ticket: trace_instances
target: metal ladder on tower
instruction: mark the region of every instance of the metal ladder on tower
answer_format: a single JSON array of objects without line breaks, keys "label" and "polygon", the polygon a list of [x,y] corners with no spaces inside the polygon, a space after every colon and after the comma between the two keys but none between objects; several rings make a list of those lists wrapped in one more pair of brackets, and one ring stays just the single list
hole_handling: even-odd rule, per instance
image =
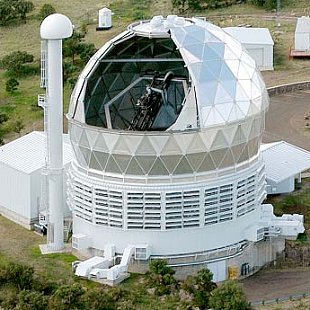
[{"label": "metal ladder on tower", "polygon": [[[40,205],[39,224],[43,225],[47,228],[48,219],[49,215],[48,196],[48,165],[47,167],[48,159],[48,127],[47,120],[48,110],[47,93],[43,94],[38,94],[38,106],[42,107],[44,111],[44,125],[45,145],[44,149],[45,157],[45,164],[41,172],[41,196]],[[41,76],[40,87],[47,89],[47,65],[46,67],[47,59],[47,50],[46,41],[41,41]]]}]

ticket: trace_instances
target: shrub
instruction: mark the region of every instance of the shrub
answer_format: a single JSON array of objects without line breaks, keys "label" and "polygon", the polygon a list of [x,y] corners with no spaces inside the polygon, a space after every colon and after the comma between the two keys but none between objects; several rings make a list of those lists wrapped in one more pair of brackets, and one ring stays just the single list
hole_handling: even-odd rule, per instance
[{"label": "shrub", "polygon": [[16,263],[9,263],[1,268],[0,271],[0,285],[7,284],[12,284],[16,286],[19,290],[24,290],[31,289],[33,282],[33,274],[34,270],[32,267],[23,265]]},{"label": "shrub", "polygon": [[0,64],[2,68],[6,69],[10,76],[17,77],[24,75],[27,75],[33,72],[30,70],[29,66],[26,65],[26,63],[30,63],[34,61],[34,56],[23,51],[15,51],[7,55],[2,59]]},{"label": "shrub", "polygon": [[9,78],[6,83],[6,91],[9,93],[13,93],[18,88],[19,84],[18,80],[14,78]]},{"label": "shrub", "polygon": [[48,301],[48,297],[46,296],[42,293],[36,291],[32,291],[22,290],[18,295],[18,301],[16,306],[15,309],[26,310],[45,310],[47,309]]},{"label": "shrub", "polygon": [[46,18],[48,16],[54,13],[56,13],[56,9],[50,4],[49,3],[45,3],[41,8],[39,14],[39,18],[42,20]]},{"label": "shrub", "polygon": [[85,308],[83,298],[85,291],[83,287],[79,284],[76,283],[69,285],[60,285],[55,291],[52,297],[50,304],[50,308],[52,309],[65,310],[80,309],[84,309]]},{"label": "shrub", "polygon": [[[84,296],[85,304],[86,309],[93,310],[116,310],[117,308],[116,302],[119,300],[120,296],[116,293],[116,296],[113,292],[115,288],[112,288],[107,290],[103,289],[96,289],[98,290],[93,289],[88,291]],[[118,289],[117,287],[116,290]]]},{"label": "shrub", "polygon": [[251,309],[247,301],[244,293],[241,287],[234,281],[227,281],[213,291],[210,297],[210,306],[215,310],[244,310]]},{"label": "shrub", "polygon": [[26,18],[28,13],[32,11],[34,9],[34,5],[32,2],[28,1],[21,0],[7,1],[9,0],[3,1],[4,0],[0,1],[0,25],[5,25],[9,22],[13,20],[17,20],[19,19],[25,22],[26,22]]}]

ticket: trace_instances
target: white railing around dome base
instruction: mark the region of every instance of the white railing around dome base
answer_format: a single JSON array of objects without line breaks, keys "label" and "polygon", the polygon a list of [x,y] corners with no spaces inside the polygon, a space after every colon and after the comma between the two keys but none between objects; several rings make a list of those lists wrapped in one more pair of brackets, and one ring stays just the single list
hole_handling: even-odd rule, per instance
[{"label": "white railing around dome base", "polygon": [[244,250],[250,243],[246,240],[234,244],[219,248],[201,252],[185,254],[175,255],[171,255],[159,256],[153,255],[149,258],[152,260],[158,259],[162,259],[166,260],[168,265],[172,267],[178,267],[185,266],[198,265],[212,262],[220,260],[234,257],[240,255]]}]

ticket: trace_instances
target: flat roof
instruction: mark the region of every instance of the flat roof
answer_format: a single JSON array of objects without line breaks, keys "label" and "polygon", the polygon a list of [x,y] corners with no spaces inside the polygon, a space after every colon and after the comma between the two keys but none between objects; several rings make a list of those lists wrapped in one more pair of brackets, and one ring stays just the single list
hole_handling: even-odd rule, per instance
[{"label": "flat roof", "polygon": [[265,163],[266,171],[266,175],[267,179],[271,180],[277,183],[281,182],[306,170],[310,168],[310,152],[308,151],[283,141],[271,143],[261,145],[261,150],[263,158]]},{"label": "flat roof", "polygon": [[227,27],[222,29],[229,34],[237,40],[242,44],[259,44],[270,45],[274,45],[274,42],[268,28],[236,27]]},{"label": "flat roof", "polygon": [[[0,164],[4,164],[24,173],[29,174],[45,166],[45,136],[44,132],[34,131],[30,133],[6,144],[0,147]],[[72,152],[72,148],[70,142],[68,134],[63,134],[63,159],[64,165],[72,161],[73,156]]]}]

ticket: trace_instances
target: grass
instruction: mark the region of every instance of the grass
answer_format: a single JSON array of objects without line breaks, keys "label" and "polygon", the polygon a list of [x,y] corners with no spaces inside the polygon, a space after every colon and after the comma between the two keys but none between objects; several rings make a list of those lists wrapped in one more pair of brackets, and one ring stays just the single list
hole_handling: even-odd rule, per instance
[{"label": "grass", "polygon": [[46,243],[46,238],[37,235],[32,231],[30,231],[10,221],[2,216],[0,216],[0,233],[1,237],[0,246],[0,263],[12,261],[30,265],[43,277],[47,279],[54,279],[57,274],[65,282],[69,282],[73,280],[73,276],[71,270],[71,262],[78,259],[74,256],[66,253],[45,255],[41,254],[38,245]]}]

